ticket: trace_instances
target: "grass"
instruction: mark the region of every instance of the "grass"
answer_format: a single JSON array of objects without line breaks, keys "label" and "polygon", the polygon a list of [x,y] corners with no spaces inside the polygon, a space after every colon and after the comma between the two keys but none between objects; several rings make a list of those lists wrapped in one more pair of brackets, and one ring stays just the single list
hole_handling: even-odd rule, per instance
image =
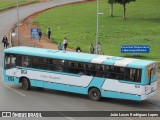
[{"label": "grass", "polygon": [[[139,54],[138,58],[155,60],[160,61],[160,4],[160,0],[138,0],[127,5],[127,18],[125,21],[123,18],[123,6],[118,4],[114,4],[114,17],[109,17],[109,11],[110,7],[106,0],[101,0],[99,7],[100,7],[100,12],[102,12],[105,14],[99,15],[99,40],[102,45],[104,53],[110,55],[133,57],[131,54],[122,54],[120,51],[120,46],[127,44],[143,44],[150,45],[150,53],[146,54]],[[95,47],[96,39],[95,41],[96,25],[96,2],[90,2],[88,3],[84,3],[59,7],[49,10],[38,15],[32,22],[38,22],[39,26],[45,34],[48,27],[52,29],[53,33],[51,37],[54,43],[58,43],[63,40],[64,37],[67,37],[69,40],[69,48],[75,49],[78,44],[84,52],[89,52],[89,47],[90,43],[93,43]]]},{"label": "grass", "polygon": [[[8,9],[16,7],[16,0],[0,0],[0,12]],[[19,4],[19,6],[25,5],[37,2],[41,1],[39,0],[18,0]]]}]

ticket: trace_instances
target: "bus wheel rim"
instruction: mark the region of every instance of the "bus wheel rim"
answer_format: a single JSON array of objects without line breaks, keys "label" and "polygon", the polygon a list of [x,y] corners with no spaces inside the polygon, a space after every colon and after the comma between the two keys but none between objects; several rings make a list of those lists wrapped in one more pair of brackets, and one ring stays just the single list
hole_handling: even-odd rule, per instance
[{"label": "bus wheel rim", "polygon": [[25,79],[23,82],[23,88],[26,88],[27,86],[27,81]]}]

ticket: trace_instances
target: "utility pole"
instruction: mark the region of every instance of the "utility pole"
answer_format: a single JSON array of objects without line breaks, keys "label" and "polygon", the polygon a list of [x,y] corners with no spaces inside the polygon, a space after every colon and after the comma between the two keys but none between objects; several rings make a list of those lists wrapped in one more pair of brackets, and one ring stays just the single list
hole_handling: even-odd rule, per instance
[{"label": "utility pole", "polygon": [[99,37],[99,34],[98,36],[99,32],[99,0],[97,0],[97,13],[96,26],[96,55],[98,52],[98,43],[99,39],[98,41]]},{"label": "utility pole", "polygon": [[18,0],[16,0],[17,12],[17,35],[18,47],[20,45],[20,41],[19,32],[19,4]]}]

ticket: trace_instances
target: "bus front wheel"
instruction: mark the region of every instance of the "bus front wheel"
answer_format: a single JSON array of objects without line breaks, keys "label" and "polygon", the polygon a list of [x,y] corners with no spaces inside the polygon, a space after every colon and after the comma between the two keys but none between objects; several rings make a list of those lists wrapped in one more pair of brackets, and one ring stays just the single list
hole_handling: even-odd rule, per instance
[{"label": "bus front wheel", "polygon": [[22,78],[22,89],[25,90],[29,90],[30,88],[30,83],[28,79],[26,78]]},{"label": "bus front wheel", "polygon": [[101,99],[101,94],[99,90],[100,89],[94,88],[93,88],[89,90],[89,97],[91,100],[98,101]]}]

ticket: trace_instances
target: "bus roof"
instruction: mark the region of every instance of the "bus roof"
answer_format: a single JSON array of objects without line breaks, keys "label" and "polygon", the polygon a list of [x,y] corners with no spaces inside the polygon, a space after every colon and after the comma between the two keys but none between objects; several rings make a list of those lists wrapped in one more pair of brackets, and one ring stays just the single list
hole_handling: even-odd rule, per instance
[{"label": "bus roof", "polygon": [[144,60],[131,58],[117,57],[116,56],[100,55],[96,54],[80,53],[68,51],[64,51],[48,49],[40,48],[31,47],[21,46],[17,46],[19,47],[15,47],[9,48],[4,50],[5,53],[12,53],[26,55],[42,57],[51,58],[62,59],[75,61],[91,63],[94,63],[108,65],[120,66],[124,67],[141,68],[151,64],[155,62],[156,61]]}]

